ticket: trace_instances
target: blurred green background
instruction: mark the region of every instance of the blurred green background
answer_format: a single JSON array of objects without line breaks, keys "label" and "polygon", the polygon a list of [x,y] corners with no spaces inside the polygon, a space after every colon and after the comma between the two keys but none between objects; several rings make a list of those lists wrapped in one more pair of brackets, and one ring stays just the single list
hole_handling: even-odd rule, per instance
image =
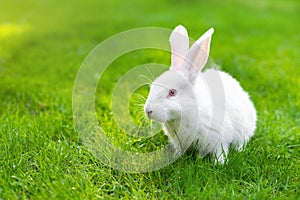
[{"label": "blurred green background", "polygon": [[[300,2],[296,0],[253,1],[241,0],[206,1],[200,0],[123,1],[119,0],[105,1],[101,0],[71,1],[4,0],[0,2],[0,199],[43,199],[47,198],[64,199],[91,199],[100,198],[148,199],[154,198],[177,199],[185,198],[206,199],[282,199],[292,199],[299,198],[300,150],[300,77],[300,25]],[[250,94],[258,111],[258,127],[255,135],[245,151],[238,153],[231,153],[229,163],[224,166],[215,165],[208,159],[201,159],[194,155],[185,155],[173,164],[160,171],[142,174],[128,174],[108,168],[88,153],[77,134],[72,117],[72,90],[77,71],[84,59],[95,46],[107,38],[122,31],[139,27],[160,27],[172,29],[179,24],[183,24],[188,30],[191,38],[196,39],[208,28],[214,27],[215,31],[212,41],[211,56],[225,71],[233,75]],[[144,51],[117,63],[125,70],[145,62],[169,63],[170,55]],[[109,91],[99,98],[99,110],[107,112],[102,115],[105,128],[110,129],[109,108]],[[151,144],[160,144],[160,138],[156,138],[132,144],[138,149],[142,145],[154,150]],[[120,71],[111,70],[111,79],[105,79],[109,85],[117,81]]]}]

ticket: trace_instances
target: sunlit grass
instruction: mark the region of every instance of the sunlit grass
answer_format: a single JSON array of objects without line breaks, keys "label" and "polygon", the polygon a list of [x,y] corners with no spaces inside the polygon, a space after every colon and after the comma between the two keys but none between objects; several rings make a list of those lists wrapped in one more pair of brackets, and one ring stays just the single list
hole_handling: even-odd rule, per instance
[{"label": "sunlit grass", "polygon": [[30,26],[27,24],[23,24],[21,25],[6,23],[7,24],[3,23],[5,24],[0,24],[0,40],[18,36],[20,35],[29,29]]}]

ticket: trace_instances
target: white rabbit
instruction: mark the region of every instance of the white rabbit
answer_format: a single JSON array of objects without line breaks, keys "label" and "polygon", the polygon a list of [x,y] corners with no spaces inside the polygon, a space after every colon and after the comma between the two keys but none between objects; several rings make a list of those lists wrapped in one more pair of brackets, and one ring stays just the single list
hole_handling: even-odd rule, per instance
[{"label": "white rabbit", "polygon": [[211,37],[214,31],[212,28],[204,34],[189,48],[189,40],[187,32],[183,26],[179,25],[173,31],[170,37],[170,43],[172,52],[171,65],[170,69],[162,74],[152,83],[149,94],[144,107],[145,114],[152,120],[162,123],[166,134],[178,154],[182,154],[192,145],[198,149],[200,155],[204,156],[208,154],[214,155],[219,163],[224,163],[226,159],[231,143],[239,151],[254,133],[256,126],[256,111],[254,106],[248,95],[236,80],[227,73],[214,69],[208,69],[204,72],[200,72],[208,60]]}]

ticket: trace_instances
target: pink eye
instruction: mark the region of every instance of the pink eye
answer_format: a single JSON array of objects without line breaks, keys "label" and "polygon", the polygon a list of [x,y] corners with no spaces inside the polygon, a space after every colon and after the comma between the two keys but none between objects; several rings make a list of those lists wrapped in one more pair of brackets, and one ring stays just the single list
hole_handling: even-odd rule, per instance
[{"label": "pink eye", "polygon": [[169,96],[175,96],[177,92],[175,89],[170,89],[169,92]]}]

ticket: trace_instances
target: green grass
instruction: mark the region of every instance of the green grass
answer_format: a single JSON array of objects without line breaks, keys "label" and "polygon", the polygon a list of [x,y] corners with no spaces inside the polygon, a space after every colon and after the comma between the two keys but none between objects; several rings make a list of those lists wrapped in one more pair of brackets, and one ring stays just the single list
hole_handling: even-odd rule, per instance
[{"label": "green grass", "polygon": [[[300,39],[299,35],[300,3],[292,0],[282,1],[269,1],[265,0],[254,2],[243,0],[208,1],[184,0],[143,1],[68,1],[12,1],[0,1],[0,171],[0,199],[105,199],[110,198],[141,199],[297,199],[300,195],[299,187],[300,163],[300,67]],[[147,26],[173,28],[179,24],[184,24],[190,32],[190,36],[195,39],[209,27],[215,28],[212,44],[211,56],[222,69],[237,78],[245,89],[250,93],[258,112],[258,129],[244,152],[230,152],[228,164],[222,166],[213,164],[208,158],[200,159],[194,154],[186,154],[172,164],[158,171],[140,174],[132,174],[118,171],[107,167],[91,155],[82,143],[75,129],[72,114],[72,90],[77,71],[81,63],[91,50],[99,43],[110,36],[128,29]],[[110,86],[117,82],[119,76],[131,67],[147,62],[169,63],[170,54],[146,50],[126,55],[113,63],[121,67],[109,70],[103,78],[106,88],[98,90],[101,94],[96,104],[100,123],[111,133],[118,135],[118,131],[110,118]],[[140,141],[128,140],[124,148],[138,149],[143,146],[143,151],[150,151],[167,142],[163,134],[149,139]]]}]

